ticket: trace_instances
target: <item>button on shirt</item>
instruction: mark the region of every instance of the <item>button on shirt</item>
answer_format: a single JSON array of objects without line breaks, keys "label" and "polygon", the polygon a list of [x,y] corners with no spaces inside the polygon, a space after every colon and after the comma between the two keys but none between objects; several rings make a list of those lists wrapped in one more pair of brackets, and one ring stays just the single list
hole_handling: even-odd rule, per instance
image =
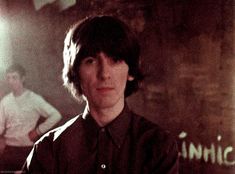
[{"label": "button on shirt", "polygon": [[89,113],[86,110],[83,115],[78,116],[68,122],[63,126],[56,129],[47,134],[39,141],[38,141],[27,160],[27,164],[24,169],[26,173],[45,173],[90,174],[173,174],[178,174],[178,155],[176,143],[168,133],[164,131],[156,125],[148,121],[144,118],[133,113],[125,105],[125,107],[121,114],[117,117],[111,123],[104,127],[99,127],[98,125]]}]

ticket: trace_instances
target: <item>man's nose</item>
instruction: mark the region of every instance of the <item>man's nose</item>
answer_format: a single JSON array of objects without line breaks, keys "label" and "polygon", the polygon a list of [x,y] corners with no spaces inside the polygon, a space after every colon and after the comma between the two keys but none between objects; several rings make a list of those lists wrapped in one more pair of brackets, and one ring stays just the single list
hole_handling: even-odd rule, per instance
[{"label": "man's nose", "polygon": [[104,59],[100,61],[99,66],[99,70],[98,75],[100,79],[105,80],[110,78],[110,72],[111,68],[107,61],[107,60]]}]

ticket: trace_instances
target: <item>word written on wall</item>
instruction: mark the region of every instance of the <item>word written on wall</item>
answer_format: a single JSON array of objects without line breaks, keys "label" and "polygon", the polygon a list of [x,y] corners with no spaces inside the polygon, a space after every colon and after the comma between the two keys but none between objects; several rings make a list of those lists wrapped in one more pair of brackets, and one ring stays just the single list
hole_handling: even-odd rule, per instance
[{"label": "word written on wall", "polygon": [[207,164],[207,162],[211,162],[213,164],[218,163],[216,164],[227,166],[235,166],[235,153],[233,153],[233,148],[232,146],[228,146],[224,148],[220,145],[219,144],[222,139],[222,136],[220,135],[217,136],[217,142],[215,143],[211,143],[209,147],[206,146],[201,144],[200,143],[195,145],[195,143],[186,141],[187,135],[187,133],[183,131],[178,135],[178,138],[182,141],[181,150],[179,154],[182,158],[192,160],[204,160]]}]

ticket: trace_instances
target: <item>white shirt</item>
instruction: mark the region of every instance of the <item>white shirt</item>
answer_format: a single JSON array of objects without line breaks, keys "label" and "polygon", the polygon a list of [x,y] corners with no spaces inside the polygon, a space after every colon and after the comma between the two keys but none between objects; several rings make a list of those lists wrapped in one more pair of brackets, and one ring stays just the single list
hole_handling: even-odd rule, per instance
[{"label": "white shirt", "polygon": [[4,133],[4,136],[6,141],[6,145],[15,146],[31,146],[35,143],[29,139],[28,134],[31,130],[35,129],[35,127],[40,117],[41,116],[47,119],[36,128],[42,133],[44,133],[54,126],[61,118],[61,114],[52,106],[47,102],[40,96],[29,90],[27,90],[21,95],[16,97],[11,93],[7,95],[1,100],[0,105],[0,135]]}]

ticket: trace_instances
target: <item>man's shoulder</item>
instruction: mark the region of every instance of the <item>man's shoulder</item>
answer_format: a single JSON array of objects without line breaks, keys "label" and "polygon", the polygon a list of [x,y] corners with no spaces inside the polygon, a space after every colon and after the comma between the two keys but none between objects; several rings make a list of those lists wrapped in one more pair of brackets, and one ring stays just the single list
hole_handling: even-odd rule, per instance
[{"label": "man's shoulder", "polygon": [[135,114],[133,114],[132,127],[133,134],[138,138],[142,138],[146,139],[146,141],[158,142],[165,143],[172,143],[173,140],[174,142],[174,138],[172,135],[168,130],[163,128],[159,125],[153,122],[142,116]]},{"label": "man's shoulder", "polygon": [[78,126],[81,119],[82,119],[81,115],[78,115],[69,120],[61,126],[57,127],[58,128],[53,129],[42,136],[35,144],[39,144],[44,142],[45,141],[55,142],[62,138],[64,136],[66,136],[67,132],[72,132],[76,131],[76,127]]},{"label": "man's shoulder", "polygon": [[157,156],[165,154],[173,154],[173,156],[177,156],[178,151],[176,139],[168,130],[163,128],[157,124],[152,122],[141,116],[135,115],[133,116],[132,133],[133,137],[134,135],[134,140],[137,147],[141,147],[141,149],[145,149],[147,154],[152,154],[157,160]]},{"label": "man's shoulder", "polygon": [[28,89],[27,90],[24,96],[24,100],[28,100],[26,101],[30,102],[34,104],[34,106],[38,106],[39,104],[43,104],[42,105],[46,103],[47,103],[47,102],[43,96],[35,92]]},{"label": "man's shoulder", "polygon": [[29,89],[27,89],[26,94],[25,94],[27,98],[30,98],[39,99],[37,98],[41,99],[42,97],[42,96],[33,91]]},{"label": "man's shoulder", "polygon": [[135,129],[139,130],[141,132],[149,131],[153,130],[159,132],[166,132],[163,128],[156,123],[155,123],[151,121],[147,118],[138,114],[134,113],[132,113],[132,124],[134,128]]},{"label": "man's shoulder", "polygon": [[11,92],[7,94],[1,99],[1,103],[3,103],[11,101],[13,98],[13,93]]}]

